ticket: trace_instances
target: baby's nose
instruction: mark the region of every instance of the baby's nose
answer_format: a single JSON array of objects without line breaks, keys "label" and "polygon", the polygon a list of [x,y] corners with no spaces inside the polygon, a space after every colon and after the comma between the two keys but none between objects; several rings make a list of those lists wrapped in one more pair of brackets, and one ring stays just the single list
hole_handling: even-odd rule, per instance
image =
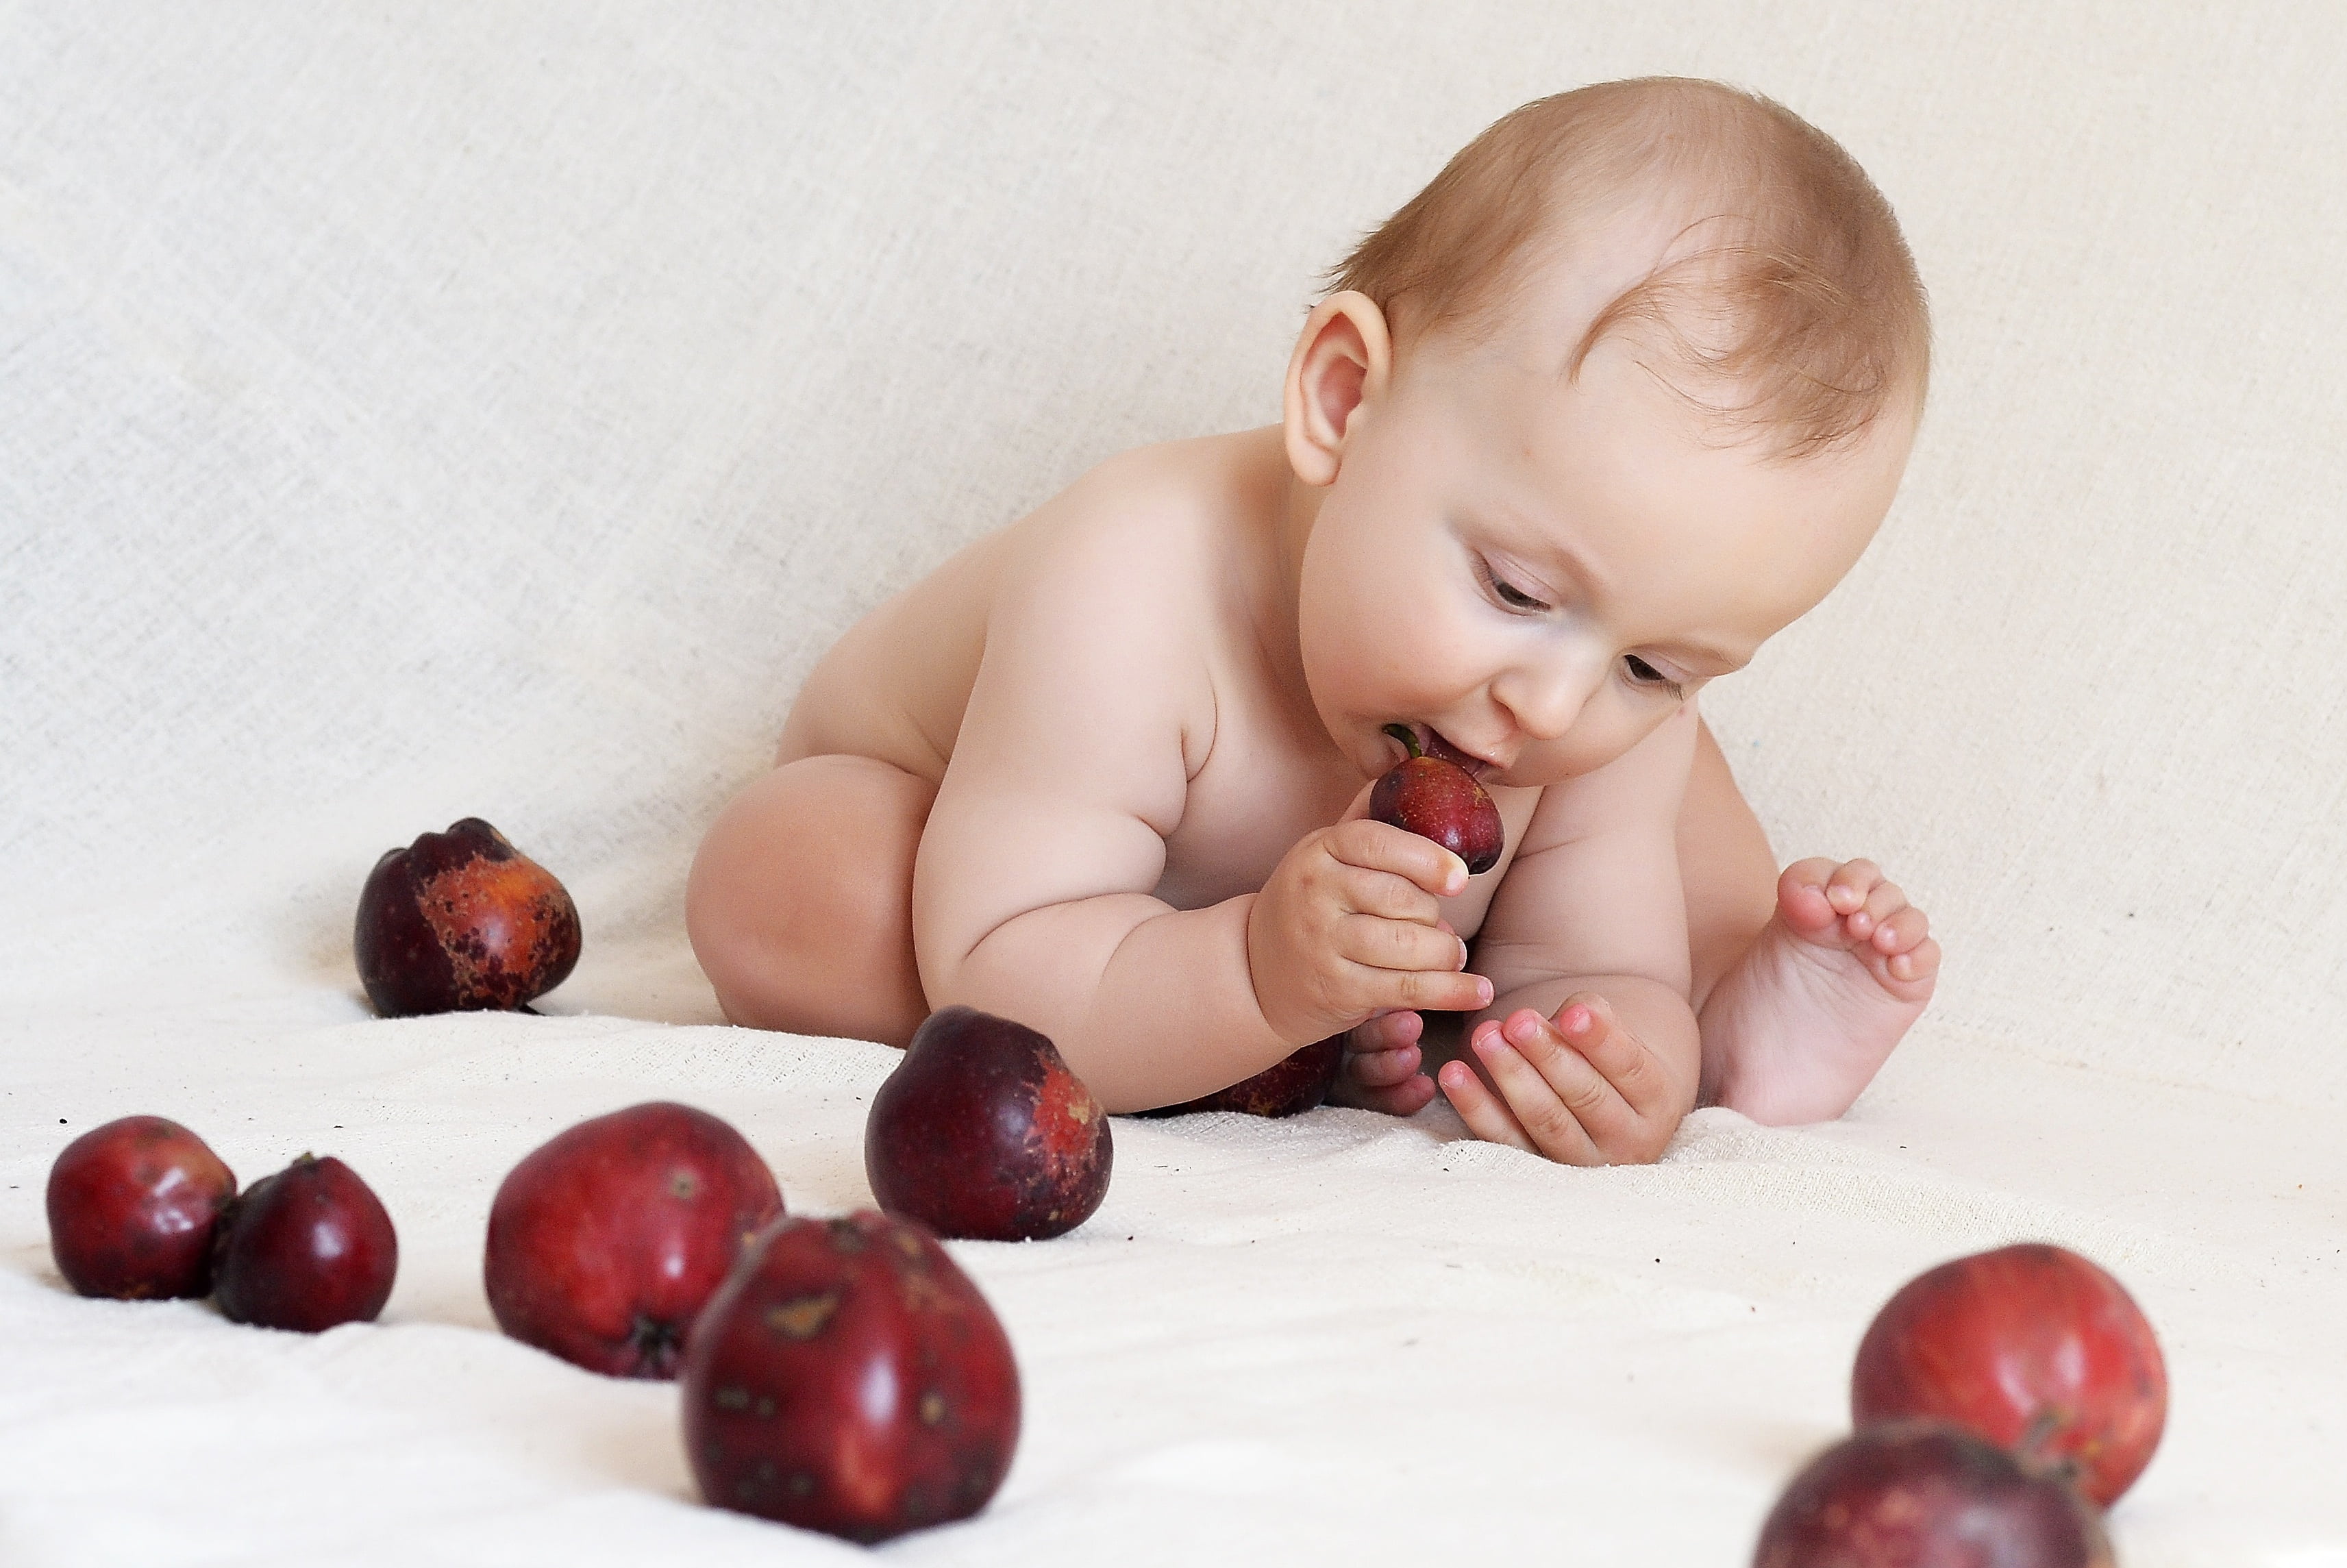
[{"label": "baby's nose", "polygon": [[1584,661],[1531,664],[1507,672],[1493,684],[1493,697],[1512,714],[1516,726],[1536,742],[1554,741],[1571,730],[1604,672],[1602,665],[1593,673]]}]

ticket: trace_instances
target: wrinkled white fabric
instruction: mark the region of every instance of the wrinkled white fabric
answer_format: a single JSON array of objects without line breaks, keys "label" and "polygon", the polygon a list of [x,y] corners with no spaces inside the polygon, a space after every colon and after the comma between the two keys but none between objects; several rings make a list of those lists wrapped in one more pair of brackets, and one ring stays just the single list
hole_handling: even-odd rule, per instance
[{"label": "wrinkled white fabric", "polygon": [[[1505,108],[1579,82],[1655,71],[1716,76],[1767,90],[1843,139],[1899,208],[1935,302],[1932,406],[1892,521],[1850,582],[1704,703],[1781,855],[1872,855],[1931,914],[1950,958],[1934,1009],[1847,1121],[1795,1132],[1701,1112],[1655,1168],[1580,1173],[1462,1140],[1448,1114],[1122,1122],[1106,1206],[1062,1241],[954,1248],[1003,1314],[1025,1368],[1028,1426],[1010,1482],[981,1519],[889,1547],[909,1562],[1736,1563],[1797,1463],[1845,1428],[1848,1358],[1874,1307],[1928,1263],[2013,1238],[2062,1240],[2117,1271],[2161,1328],[2176,1389],[2168,1443],[2111,1523],[2129,1565],[2347,1566],[2347,1366],[2336,1333],[2347,1286],[2347,14],[2329,4],[1879,7],[1833,0],[1656,6],[922,5],[0,5],[0,1563],[850,1562],[854,1549],[697,1505],[667,1388],[599,1380],[495,1335],[477,1280],[483,1220],[501,1173],[561,1125],[642,1098],[684,1098],[739,1124],[808,1213],[864,1204],[860,1118],[889,1052],[724,1029],[682,939],[680,889],[700,828],[762,765],[797,679],[846,623],[949,551],[1130,445],[1264,422],[1314,276]],[[307,1148],[349,1159],[400,1226],[401,1279],[382,1323],[307,1338],[231,1327],[203,1306],[81,1302],[51,1267],[40,1190],[70,1136],[131,1111],[185,1121],[250,1181]],[[355,890],[380,851],[467,814],[493,820],[578,896],[587,956],[543,1016],[374,1020],[348,957]]]}]

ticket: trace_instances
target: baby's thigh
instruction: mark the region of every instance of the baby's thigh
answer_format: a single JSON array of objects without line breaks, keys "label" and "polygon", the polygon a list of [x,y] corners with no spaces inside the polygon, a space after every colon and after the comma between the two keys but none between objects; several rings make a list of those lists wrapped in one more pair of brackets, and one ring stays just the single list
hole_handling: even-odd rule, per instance
[{"label": "baby's thigh", "polygon": [[729,1020],[753,1027],[905,1043],[928,1010],[912,953],[910,893],[915,855],[937,786],[887,763],[862,756],[826,753],[790,762],[752,784],[725,807],[700,845],[687,886],[687,927],[696,954]]}]

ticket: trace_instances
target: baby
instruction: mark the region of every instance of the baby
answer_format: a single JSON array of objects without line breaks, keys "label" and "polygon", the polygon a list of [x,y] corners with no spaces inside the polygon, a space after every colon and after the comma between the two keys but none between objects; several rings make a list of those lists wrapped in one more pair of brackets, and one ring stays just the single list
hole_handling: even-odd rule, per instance
[{"label": "baby", "polygon": [[[776,767],[730,804],[698,852],[687,892],[690,937],[727,1016],[743,1025],[903,1043],[932,1008],[964,1002],[1040,1029],[1112,1112],[1177,1103],[1245,1079],[1313,1040],[1347,1033],[1337,1100],[1406,1116],[1432,1100],[1420,1009],[1477,1014],[1439,1086],[1474,1134],[1581,1164],[1655,1160],[1690,1108],[1717,1102],[1775,1123],[1840,1115],[1925,1006],[1940,960],[1925,918],[1870,861],[1802,860],[1781,871],[1698,711],[1699,692],[1817,603],[1853,566],[1891,504],[1923,403],[1929,336],[1924,294],[1890,207],[1840,146],[1778,105],[1710,82],[1652,79],[1599,85],[1530,104],[1491,126],[1347,261],[1296,340],[1279,425],[1122,454],[868,614],[815,668],[785,723]],[[1479,774],[1506,824],[1500,864],[1478,876],[1440,845],[1365,816],[1369,784],[1405,753],[1384,727],[1398,723]]]}]

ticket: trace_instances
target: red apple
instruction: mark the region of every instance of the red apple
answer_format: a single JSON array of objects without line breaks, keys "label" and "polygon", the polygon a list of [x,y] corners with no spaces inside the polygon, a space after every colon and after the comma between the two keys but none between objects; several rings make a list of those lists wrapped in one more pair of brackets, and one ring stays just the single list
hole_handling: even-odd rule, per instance
[{"label": "red apple", "polygon": [[49,1175],[46,1198],[53,1255],[67,1284],[83,1296],[141,1299],[202,1296],[210,1289],[213,1232],[219,1216],[236,1194],[232,1173],[200,1138],[178,1123],[157,1116],[136,1115],[111,1122],[73,1140],[56,1159]]},{"label": "red apple", "polygon": [[889,1214],[917,1219],[943,1235],[993,1240],[1042,1239],[1070,1231],[1093,1214],[1106,1193],[1112,1154],[1109,1121],[1093,1094],[1071,1073],[1050,1039],[1023,1025],[963,1006],[949,1006],[930,1015],[917,1030],[901,1061],[876,1093],[867,1119],[865,1144],[866,1175],[877,1202]]},{"label": "red apple", "polygon": [[442,834],[424,833],[409,847],[384,852],[362,891],[354,937],[356,967],[371,1002],[385,1017],[473,1009],[517,1009],[567,979],[580,954],[580,927],[575,906],[561,884],[482,819],[466,817]]},{"label": "red apple", "polygon": [[1896,1422],[1866,1429],[1825,1451],[1793,1479],[1763,1524],[1752,1568],[2112,1568],[2114,1559],[2096,1512],[2059,1478],[2030,1472],[2009,1452],[1963,1430],[1938,1422]]},{"label": "red apple", "polygon": [[682,1104],[651,1102],[592,1119],[560,1132],[518,1163],[501,1183],[489,1214],[484,1267],[487,1297],[505,1333],[594,1371],[615,1377],[673,1378],[687,1329],[733,1266],[746,1238],[784,1207],[771,1170],[736,1130],[713,1115]]},{"label": "red apple", "polygon": [[1009,1340],[985,1298],[924,1227],[866,1210],[833,1221],[779,1218],[754,1238],[694,1329],[681,1375],[687,1458],[706,1500],[722,1506],[866,1542],[975,1514],[991,1498],[1010,1468],[1020,1427],[1020,1384]]},{"label": "red apple", "polygon": [[2017,1453],[2027,1464],[2065,1471],[2095,1503],[2107,1508],[2141,1474],[2165,1427],[2167,1380],[2161,1351],[2148,1322],[2118,1282],[2089,1261],[2058,1246],[2026,1243],[1961,1258],[1929,1270],[1902,1287],[1878,1314],[1859,1347],[1850,1397],[1855,1425],[1918,1415],[1952,1421]]},{"label": "red apple", "polygon": [[213,1266],[216,1301],[230,1321],[318,1333],[343,1323],[374,1320],[388,1299],[396,1272],[397,1241],[392,1223],[374,1192],[340,1159],[303,1154],[286,1169],[253,1184],[231,1204],[220,1223]]},{"label": "red apple", "polygon": [[1313,1109],[1323,1102],[1342,1061],[1346,1036],[1339,1034],[1304,1046],[1266,1070],[1226,1088],[1188,1102],[1141,1112],[1145,1116],[1160,1117],[1211,1111],[1231,1112],[1269,1118],[1287,1117]]},{"label": "red apple", "polygon": [[1395,723],[1383,727],[1407,748],[1409,756],[1376,780],[1368,809],[1370,817],[1430,839],[1462,857],[1471,874],[1481,874],[1497,865],[1504,846],[1504,827],[1496,806],[1473,774],[1451,761],[1427,753],[1410,726]]}]

